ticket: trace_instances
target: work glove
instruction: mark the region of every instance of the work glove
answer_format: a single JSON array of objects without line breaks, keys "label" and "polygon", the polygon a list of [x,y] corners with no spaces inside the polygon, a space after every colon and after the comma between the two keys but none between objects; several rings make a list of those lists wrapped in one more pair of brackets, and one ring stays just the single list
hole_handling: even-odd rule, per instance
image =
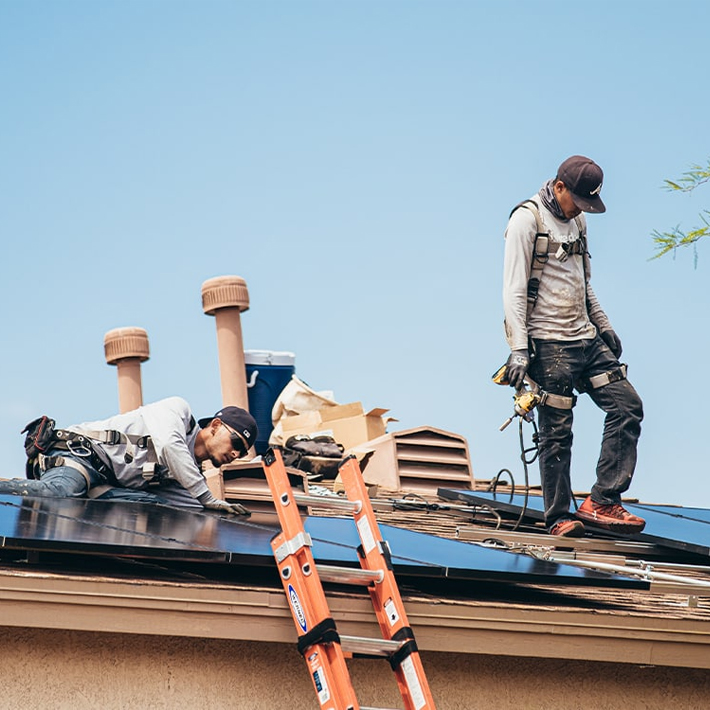
[{"label": "work glove", "polygon": [[246,507],[238,503],[231,503],[214,497],[211,492],[207,491],[198,497],[199,502],[207,509],[225,513],[250,517],[251,513]]},{"label": "work glove", "polygon": [[620,340],[614,330],[607,330],[601,333],[601,337],[616,358],[620,358],[622,351],[622,345]]},{"label": "work glove", "polygon": [[530,362],[529,355],[527,349],[521,349],[512,351],[506,363],[506,376],[511,386],[518,390],[524,385],[524,378],[527,372]]}]

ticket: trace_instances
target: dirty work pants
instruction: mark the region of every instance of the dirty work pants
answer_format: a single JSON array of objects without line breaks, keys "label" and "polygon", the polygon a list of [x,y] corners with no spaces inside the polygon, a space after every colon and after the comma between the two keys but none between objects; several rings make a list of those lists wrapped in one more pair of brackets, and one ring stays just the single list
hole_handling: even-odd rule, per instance
[{"label": "dirty work pants", "polygon": [[[44,471],[41,475],[39,480],[21,479],[0,480],[0,493],[42,497],[84,497],[87,493],[87,481],[80,471],[68,466],[57,466]],[[90,465],[85,457],[67,456],[67,452],[62,450],[53,450],[48,452],[48,456],[60,456],[72,459],[82,464],[86,469],[93,486],[106,483],[106,478]]]},{"label": "dirty work pants", "polygon": [[[637,460],[637,444],[640,434],[643,411],[641,399],[627,379],[586,391],[596,405],[606,413],[601,450],[596,471],[596,482],[591,490],[591,497],[598,504],[620,504],[622,493],[629,488]],[[533,340],[535,355],[529,370],[530,377],[546,392],[572,397],[574,387],[586,389],[588,378],[620,368],[620,363],[598,335],[592,340],[566,341]],[[547,405],[539,407],[539,463],[545,510],[545,519],[548,526],[570,517],[571,489],[570,473],[573,414],[573,409],[559,409]]]},{"label": "dirty work pants", "polygon": [[[81,472],[69,466],[56,466],[43,472],[39,480],[18,478],[0,481],[0,494],[7,494],[40,497],[79,498],[88,496],[87,481]],[[141,490],[111,487],[96,499],[152,503],[169,503],[173,502],[147,491]],[[71,458],[84,466],[90,478],[92,486],[105,485],[108,479],[91,466],[86,457],[68,455],[65,450],[52,450],[47,455]],[[202,507],[195,501],[196,507]]]}]

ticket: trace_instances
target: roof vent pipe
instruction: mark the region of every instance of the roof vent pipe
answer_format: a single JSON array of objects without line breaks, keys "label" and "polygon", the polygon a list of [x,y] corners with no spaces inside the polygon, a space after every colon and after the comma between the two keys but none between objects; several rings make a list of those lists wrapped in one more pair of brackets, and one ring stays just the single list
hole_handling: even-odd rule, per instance
[{"label": "roof vent pipe", "polygon": [[243,340],[240,313],[249,309],[249,296],[245,280],[237,276],[220,276],[205,281],[202,286],[202,303],[204,314],[215,316],[216,322],[219,361],[223,406],[235,405],[248,410],[248,402]]},{"label": "roof vent pipe", "polygon": [[143,403],[141,373],[141,363],[149,359],[149,344],[147,332],[143,328],[133,327],[125,327],[111,330],[104,335],[104,347],[106,360],[109,365],[116,365],[118,378],[119,412],[123,413],[140,407]]}]

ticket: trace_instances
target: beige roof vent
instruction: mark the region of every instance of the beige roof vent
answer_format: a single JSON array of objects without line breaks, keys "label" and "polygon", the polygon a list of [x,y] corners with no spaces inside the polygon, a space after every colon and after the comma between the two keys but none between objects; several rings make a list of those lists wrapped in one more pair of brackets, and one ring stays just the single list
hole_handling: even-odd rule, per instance
[{"label": "beige roof vent", "polygon": [[121,327],[107,332],[104,337],[104,350],[107,363],[117,367],[119,404],[119,409],[121,413],[135,409],[143,404],[142,396],[141,363],[148,360],[150,355],[148,337],[147,333],[143,328],[135,327]]},{"label": "beige roof vent", "polygon": [[214,316],[216,320],[218,351],[223,406],[235,405],[248,410],[248,403],[243,340],[240,313],[249,309],[249,295],[245,280],[237,276],[220,276],[205,281],[202,286],[202,304],[205,314]]}]

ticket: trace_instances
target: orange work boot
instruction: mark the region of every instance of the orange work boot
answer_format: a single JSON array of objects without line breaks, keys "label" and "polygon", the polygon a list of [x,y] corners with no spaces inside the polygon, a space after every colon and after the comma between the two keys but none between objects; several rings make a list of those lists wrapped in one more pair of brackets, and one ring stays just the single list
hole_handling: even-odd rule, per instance
[{"label": "orange work boot", "polygon": [[641,532],[645,526],[645,520],[632,514],[619,504],[599,504],[592,500],[591,496],[588,496],[577,511],[576,516],[586,522],[613,532],[628,534]]},{"label": "orange work boot", "polygon": [[549,529],[549,534],[554,536],[567,537],[583,537],[585,530],[585,528],[582,522],[578,520],[566,519],[564,520],[560,520]]}]

